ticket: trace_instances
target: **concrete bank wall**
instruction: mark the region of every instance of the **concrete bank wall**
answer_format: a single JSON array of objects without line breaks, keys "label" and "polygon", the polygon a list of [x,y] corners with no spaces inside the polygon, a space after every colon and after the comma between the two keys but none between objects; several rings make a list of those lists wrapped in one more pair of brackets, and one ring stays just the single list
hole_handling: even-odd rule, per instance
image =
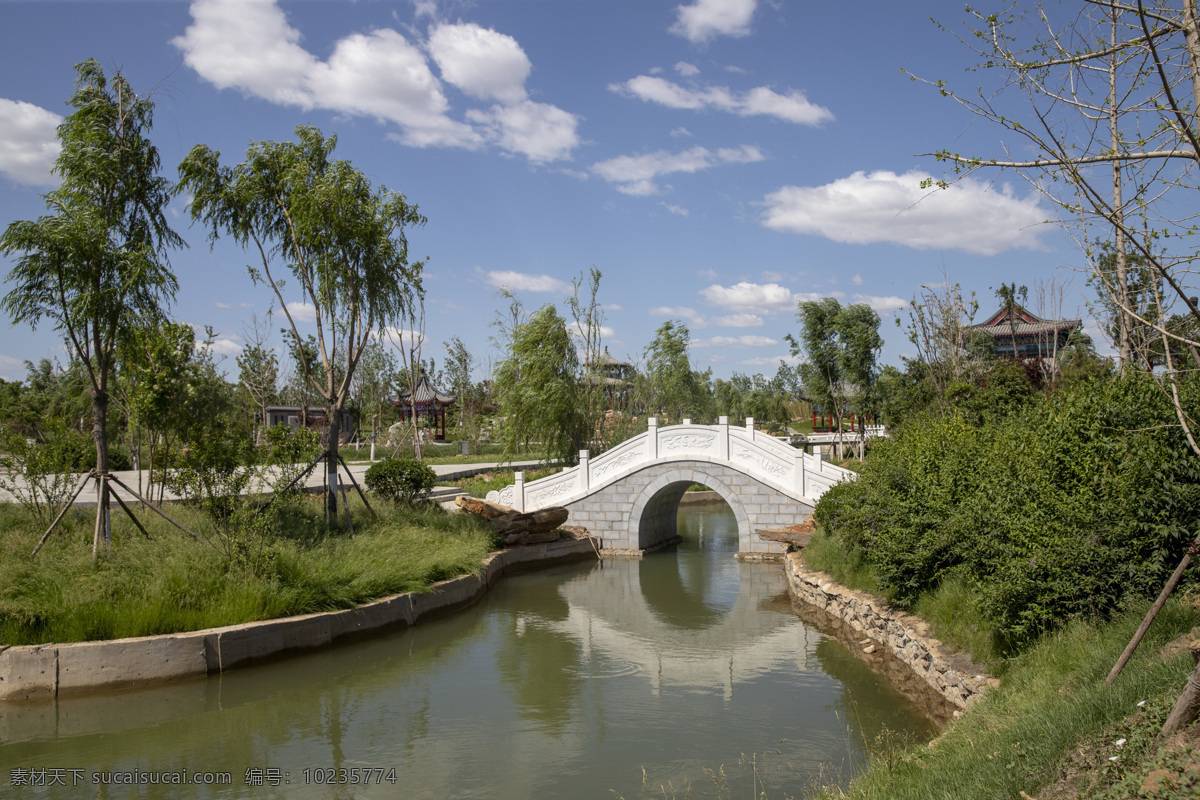
[{"label": "concrete bank wall", "polygon": [[810,570],[804,565],[801,553],[790,553],[785,558],[785,568],[791,589],[799,599],[842,621],[870,641],[863,649],[870,654],[877,648],[885,648],[948,702],[960,709],[965,709],[997,680],[988,676],[983,666],[963,654],[949,648],[928,634],[927,624],[919,618],[897,610],[869,595],[841,586],[825,573]]},{"label": "concrete bank wall", "polygon": [[50,700],[65,694],[160,683],[232,669],[256,661],[327,646],[340,640],[405,627],[461,609],[476,602],[505,571],[568,559],[596,558],[596,550],[588,539],[566,539],[555,542],[509,549],[489,555],[480,574],[464,576],[434,584],[430,592],[399,594],[349,610],[300,616],[171,635],[105,641],[27,646],[0,646],[0,701],[27,701]]}]

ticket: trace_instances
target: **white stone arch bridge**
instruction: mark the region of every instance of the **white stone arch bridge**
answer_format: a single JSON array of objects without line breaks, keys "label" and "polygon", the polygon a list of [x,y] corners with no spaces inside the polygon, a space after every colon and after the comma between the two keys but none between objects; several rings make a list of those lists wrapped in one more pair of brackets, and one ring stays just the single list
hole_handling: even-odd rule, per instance
[{"label": "white stone arch bridge", "polygon": [[487,499],[525,512],[552,506],[565,506],[571,514],[567,524],[581,525],[600,538],[605,553],[637,555],[675,541],[677,508],[685,490],[693,484],[703,484],[718,493],[738,519],[739,557],[762,556],[784,552],[784,545],[759,538],[757,530],[800,524],[810,516],[818,498],[834,484],[856,477],[852,472],[825,462],[819,454],[809,455],[755,428],[753,418],[747,418],[745,426],[729,426],[727,417],[720,417],[717,425],[695,425],[685,419],[682,425],[659,427],[657,419],[649,418],[647,430],[594,459],[581,450],[579,465],[527,484],[522,472],[515,473],[515,484],[488,494]]}]

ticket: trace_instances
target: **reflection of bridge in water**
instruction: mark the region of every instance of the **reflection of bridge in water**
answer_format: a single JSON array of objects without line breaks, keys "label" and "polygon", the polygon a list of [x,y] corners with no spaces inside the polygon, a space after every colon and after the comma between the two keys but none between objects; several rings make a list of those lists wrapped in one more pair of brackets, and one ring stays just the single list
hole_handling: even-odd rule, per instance
[{"label": "reflection of bridge in water", "polygon": [[[738,575],[724,579],[737,584],[737,593],[731,607],[724,609],[702,597],[704,586],[684,588],[680,573],[684,563],[673,558],[654,558],[641,561],[617,561],[564,584],[559,591],[569,607],[564,619],[549,619],[530,611],[518,614],[518,635],[533,626],[544,627],[575,642],[579,650],[578,670],[581,677],[636,673],[646,677],[655,696],[670,687],[707,690],[721,687],[726,701],[732,697],[735,686],[780,669],[808,671],[807,660],[821,637],[795,622],[787,597],[787,582],[782,570],[765,568],[760,565],[726,562]],[[779,613],[764,613],[763,608],[778,603]]]},{"label": "reflection of bridge in water", "polygon": [[727,417],[720,417],[717,425],[694,425],[687,419],[682,425],[659,428],[656,418],[650,418],[648,429],[594,459],[581,450],[579,465],[526,485],[519,471],[515,483],[498,492],[489,492],[487,499],[525,512],[556,505],[568,508],[571,523],[581,525],[602,539],[605,550],[640,554],[674,540],[679,500],[691,484],[702,484],[717,492],[733,511],[738,525],[739,555],[781,553],[784,545],[760,539],[757,530],[799,524],[810,516],[818,498],[836,482],[853,479],[854,473],[824,462],[823,457],[804,453],[769,435],[755,429],[752,417],[743,426],[729,426]]}]

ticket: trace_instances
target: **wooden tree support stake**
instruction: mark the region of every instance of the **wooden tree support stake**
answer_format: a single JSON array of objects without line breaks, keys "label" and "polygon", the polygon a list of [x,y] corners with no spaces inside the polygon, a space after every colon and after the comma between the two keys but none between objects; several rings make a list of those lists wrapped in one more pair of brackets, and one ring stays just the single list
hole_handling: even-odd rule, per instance
[{"label": "wooden tree support stake", "polygon": [[98,488],[96,516],[94,532],[92,556],[94,562],[97,557],[107,498],[105,494],[106,476],[102,474],[97,476]]},{"label": "wooden tree support stake", "polygon": [[[1122,671],[1138,646],[1162,607],[1181,579],[1191,560],[1190,551],[1182,559],[1174,572],[1169,579],[1155,602],[1150,609],[1122,654],[1106,678],[1105,685],[1111,685]],[[1191,550],[1200,547],[1200,533],[1192,543]]]},{"label": "wooden tree support stake", "polygon": [[344,512],[349,530],[350,538],[354,538],[355,534],[348,505],[348,497],[344,485],[339,487],[342,499]]},{"label": "wooden tree support stake", "polygon": [[110,476],[112,481],[116,483],[147,507],[165,519],[170,523],[199,542],[201,539],[194,533],[172,518],[159,508],[146,500],[138,493],[114,476]]},{"label": "wooden tree support stake", "polygon": [[358,484],[345,461],[339,453],[338,457],[352,484],[367,508],[376,519],[378,515],[367,500],[364,493]]},{"label": "wooden tree support stake", "polygon": [[151,540],[152,538],[131,510],[112,487],[108,487],[112,497],[115,498],[128,517],[148,540]]},{"label": "wooden tree support stake", "polygon": [[61,520],[72,506],[88,482],[95,474],[93,470],[84,475],[71,497],[44,534],[30,556],[36,556],[51,534],[55,529]]}]

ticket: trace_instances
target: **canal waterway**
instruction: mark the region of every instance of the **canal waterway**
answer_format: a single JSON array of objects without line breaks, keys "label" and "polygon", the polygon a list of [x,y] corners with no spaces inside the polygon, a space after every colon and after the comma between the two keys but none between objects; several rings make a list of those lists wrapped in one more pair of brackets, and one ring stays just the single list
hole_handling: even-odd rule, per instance
[{"label": "canal waterway", "polygon": [[934,736],[934,724],[841,644],[803,623],[793,608],[779,564],[737,563],[737,523],[725,505],[681,508],[679,546],[638,561],[581,562],[507,576],[477,605],[453,616],[395,633],[299,657],[159,688],[64,699],[53,705],[0,706],[0,796],[15,798],[579,798],[719,796],[722,782],[737,796],[798,796],[817,781],[830,782],[861,767],[872,748]]}]

